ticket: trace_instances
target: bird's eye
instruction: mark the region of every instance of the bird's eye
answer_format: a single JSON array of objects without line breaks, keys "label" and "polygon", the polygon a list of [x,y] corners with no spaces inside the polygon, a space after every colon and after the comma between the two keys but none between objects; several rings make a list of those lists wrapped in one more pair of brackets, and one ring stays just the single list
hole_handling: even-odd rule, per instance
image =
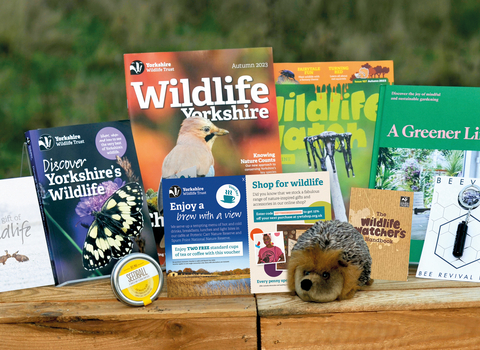
[{"label": "bird's eye", "polygon": [[210,132],[210,127],[206,126],[202,129],[206,132]]},{"label": "bird's eye", "polygon": [[310,271],[304,271],[304,275],[310,275]]},{"label": "bird's eye", "polygon": [[326,280],[329,279],[330,275],[331,274],[327,272],[323,272],[322,274],[322,278]]}]

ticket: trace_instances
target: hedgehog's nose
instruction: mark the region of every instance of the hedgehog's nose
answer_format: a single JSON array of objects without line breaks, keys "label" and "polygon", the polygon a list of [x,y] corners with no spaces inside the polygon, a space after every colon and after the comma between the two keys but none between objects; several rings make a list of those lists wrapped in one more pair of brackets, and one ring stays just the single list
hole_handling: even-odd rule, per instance
[{"label": "hedgehog's nose", "polygon": [[306,291],[309,291],[311,288],[313,284],[311,280],[307,279],[305,279],[301,281],[301,288]]}]

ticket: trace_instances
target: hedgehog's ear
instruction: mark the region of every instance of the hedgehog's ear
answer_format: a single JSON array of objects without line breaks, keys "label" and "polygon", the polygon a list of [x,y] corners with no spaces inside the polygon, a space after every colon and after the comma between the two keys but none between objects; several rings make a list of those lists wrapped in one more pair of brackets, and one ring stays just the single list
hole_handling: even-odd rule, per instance
[{"label": "hedgehog's ear", "polygon": [[298,251],[293,251],[289,260],[288,259],[287,272],[287,285],[290,291],[295,291],[295,273],[300,261],[301,256],[303,255],[302,252],[297,250]]},{"label": "hedgehog's ear", "polygon": [[339,259],[338,264],[342,267],[348,267],[348,263],[342,259]]}]

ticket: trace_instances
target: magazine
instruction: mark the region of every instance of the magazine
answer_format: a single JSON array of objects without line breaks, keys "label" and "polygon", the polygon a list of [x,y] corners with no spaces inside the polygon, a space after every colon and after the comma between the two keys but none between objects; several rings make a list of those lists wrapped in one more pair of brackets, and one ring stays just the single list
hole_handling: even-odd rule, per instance
[{"label": "magazine", "polygon": [[276,85],[282,165],[283,172],[329,171],[331,175],[332,207],[335,218],[347,222],[351,187],[364,188],[368,187],[379,92],[379,86],[393,84],[394,80],[393,61],[350,61],[343,62],[275,63]]},{"label": "magazine", "polygon": [[124,58],[128,112],[132,127],[145,188],[151,191],[152,204],[157,199],[156,206],[149,209],[155,218],[154,229],[158,229],[157,240],[163,240],[163,208],[161,200],[160,178],[207,176],[220,176],[282,172],[280,155],[272,48],[243,48],[237,49],[139,53],[124,54]]}]

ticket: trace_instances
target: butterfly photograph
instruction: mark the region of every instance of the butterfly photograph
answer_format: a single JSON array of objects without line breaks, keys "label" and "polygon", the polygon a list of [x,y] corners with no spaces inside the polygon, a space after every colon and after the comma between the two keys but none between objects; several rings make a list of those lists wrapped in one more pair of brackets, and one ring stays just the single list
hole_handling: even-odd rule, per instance
[{"label": "butterfly photograph", "polygon": [[83,266],[85,270],[95,270],[106,266],[112,258],[118,259],[132,252],[133,246],[133,239],[139,235],[144,225],[144,219],[142,213],[142,209],[144,197],[142,188],[137,182],[130,182],[121,187],[108,197],[98,211],[91,211],[91,215],[95,218],[88,230],[85,240],[82,254]]}]

